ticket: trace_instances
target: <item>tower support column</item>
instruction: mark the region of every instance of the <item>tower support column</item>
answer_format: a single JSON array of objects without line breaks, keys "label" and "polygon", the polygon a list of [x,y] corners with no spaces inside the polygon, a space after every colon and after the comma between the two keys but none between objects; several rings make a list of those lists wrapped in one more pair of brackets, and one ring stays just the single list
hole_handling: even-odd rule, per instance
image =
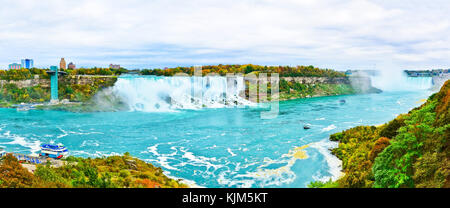
[{"label": "tower support column", "polygon": [[58,67],[56,66],[51,66],[50,69],[51,72],[54,72],[51,75],[51,98],[50,102],[53,103],[57,103],[59,102],[58,95]]}]

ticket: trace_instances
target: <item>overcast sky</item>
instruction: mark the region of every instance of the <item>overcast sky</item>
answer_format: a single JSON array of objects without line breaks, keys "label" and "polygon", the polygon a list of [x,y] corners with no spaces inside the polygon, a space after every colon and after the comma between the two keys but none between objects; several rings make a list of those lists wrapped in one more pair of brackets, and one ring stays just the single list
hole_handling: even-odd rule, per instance
[{"label": "overcast sky", "polygon": [[120,64],[130,69],[215,64],[244,64],[248,63],[266,65],[310,65],[341,70],[350,69],[412,69],[450,68],[450,1],[446,0],[425,1],[421,0],[395,1],[387,0],[231,0],[65,0],[0,0],[0,68],[7,68],[9,63],[20,62],[20,58],[33,58],[36,67],[45,67],[58,64],[61,57],[65,57],[67,62],[73,61],[78,67],[106,66],[110,63]]}]

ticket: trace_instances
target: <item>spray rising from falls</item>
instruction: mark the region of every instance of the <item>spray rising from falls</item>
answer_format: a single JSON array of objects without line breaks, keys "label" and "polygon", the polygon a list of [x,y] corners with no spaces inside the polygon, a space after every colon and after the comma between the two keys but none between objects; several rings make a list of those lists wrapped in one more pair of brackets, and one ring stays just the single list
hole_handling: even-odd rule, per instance
[{"label": "spray rising from falls", "polygon": [[181,77],[131,76],[125,76],[118,79],[113,89],[113,93],[119,97],[129,110],[133,111],[156,112],[173,111],[179,109],[219,108],[246,105],[251,105],[252,103],[243,98],[245,86],[243,77],[222,77],[218,76],[202,77]]}]

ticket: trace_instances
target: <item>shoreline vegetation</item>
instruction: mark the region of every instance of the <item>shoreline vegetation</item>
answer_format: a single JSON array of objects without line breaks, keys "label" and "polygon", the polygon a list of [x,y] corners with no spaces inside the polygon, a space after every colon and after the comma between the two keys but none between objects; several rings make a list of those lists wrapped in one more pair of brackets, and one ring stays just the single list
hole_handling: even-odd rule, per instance
[{"label": "shoreline vegetation", "polygon": [[0,159],[0,188],[188,188],[187,184],[183,184],[181,179],[175,180],[165,175],[162,169],[151,164],[130,156],[128,152],[121,156],[113,156],[98,158],[84,158],[69,156],[68,158],[58,161],[59,165],[50,163],[50,161],[46,164],[34,165],[21,163],[13,156],[9,154]]},{"label": "shoreline vegetation", "polygon": [[[91,111],[103,111],[96,106],[93,99],[96,94],[102,90],[113,86],[121,74],[134,73],[141,75],[172,76],[178,73],[185,73],[191,75],[194,73],[194,67],[181,67],[161,69],[145,69],[138,71],[135,70],[102,68],[95,68],[90,68],[69,69],[61,70],[68,74],[59,78],[59,95],[61,102],[57,104],[49,104],[50,98],[50,77],[47,73],[47,69],[40,69],[36,68],[28,69],[0,70],[0,107],[9,108],[22,104],[31,104],[38,109],[63,110],[78,112]],[[228,73],[246,74],[253,74],[257,76],[260,73],[278,73],[280,76],[279,101],[323,96],[346,95],[351,94],[380,92],[380,90],[373,88],[364,92],[356,87],[352,86],[348,78],[345,73],[336,71],[329,69],[321,69],[311,66],[299,66],[295,67],[285,66],[262,66],[249,64],[245,65],[224,65],[202,66],[203,75],[214,73],[224,76]],[[270,93],[271,87],[269,82],[267,92]],[[246,82],[247,89],[252,88],[248,82]],[[38,84],[30,84],[27,82],[34,82]],[[248,89],[245,94],[248,98]],[[303,78],[300,82],[298,78]]]},{"label": "shoreline vegetation", "polygon": [[425,103],[405,114],[400,115],[393,120],[380,126],[359,126],[331,135],[329,140],[339,142],[338,147],[330,151],[342,161],[343,175],[338,180],[325,182],[315,181],[308,185],[313,188],[450,188],[450,116],[449,112],[450,100],[450,80],[447,80],[438,93],[431,95]]}]

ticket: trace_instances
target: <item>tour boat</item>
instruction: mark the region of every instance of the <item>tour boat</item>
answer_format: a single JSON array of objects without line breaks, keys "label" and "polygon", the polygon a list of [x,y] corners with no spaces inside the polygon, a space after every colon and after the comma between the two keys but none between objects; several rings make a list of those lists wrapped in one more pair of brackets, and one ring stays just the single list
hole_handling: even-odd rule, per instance
[{"label": "tour boat", "polygon": [[41,145],[41,151],[40,156],[42,156],[59,159],[63,158],[68,156],[68,151],[66,147],[64,145],[60,144],[55,145],[49,144],[45,144]]}]

